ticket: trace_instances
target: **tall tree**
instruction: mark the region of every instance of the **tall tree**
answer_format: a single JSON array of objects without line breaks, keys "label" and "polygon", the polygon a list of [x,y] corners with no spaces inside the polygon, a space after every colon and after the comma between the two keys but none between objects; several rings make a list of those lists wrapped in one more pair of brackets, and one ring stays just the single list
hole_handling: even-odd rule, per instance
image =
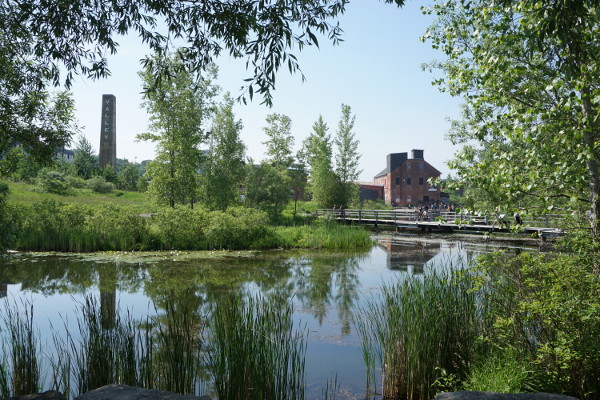
[{"label": "tall tree", "polygon": [[355,137],[354,127],[355,121],[355,115],[352,114],[350,105],[341,104],[342,113],[336,133],[335,144],[337,148],[336,161],[336,172],[340,180],[343,200],[343,204],[346,208],[351,204],[356,204],[359,200],[359,187],[356,182],[361,172],[358,168],[361,155],[358,151],[359,142]]},{"label": "tall tree", "polygon": [[246,169],[244,161],[245,157],[245,146],[240,137],[240,133],[243,126],[241,120],[236,120],[233,110],[234,99],[227,92],[223,101],[216,110],[209,140],[209,148],[208,155],[202,169],[203,178],[202,193],[202,200],[209,208],[225,210],[229,206],[240,201],[240,187],[244,182]]},{"label": "tall tree", "polygon": [[291,133],[291,120],[287,115],[273,113],[266,117],[267,126],[262,129],[269,139],[263,143],[267,149],[266,153],[268,157],[267,160],[274,165],[287,169],[291,167],[294,160],[292,150],[294,143],[294,138]]},{"label": "tall tree", "polygon": [[[143,104],[150,116],[149,132],[138,135],[138,139],[157,142],[157,156],[148,168],[147,173],[150,178],[148,192],[157,202],[167,202],[172,208],[177,203],[189,203],[191,207],[197,198],[199,179],[198,171],[201,167],[202,157],[200,146],[206,139],[206,134],[203,130],[203,123],[210,115],[213,108],[213,100],[218,90],[211,80],[190,72],[184,68],[178,68],[184,61],[178,53],[170,57],[156,56],[155,62],[168,65],[175,73],[167,79],[162,79],[152,92],[146,92]],[[140,74],[145,84],[152,84],[155,79],[152,69],[146,68]],[[216,77],[216,69],[213,69],[211,78]]]},{"label": "tall tree", "polygon": [[600,69],[598,64],[600,19],[597,2],[590,0],[562,2],[548,2],[540,0],[506,0],[498,3],[449,1],[437,4],[429,11],[438,15],[437,21],[426,33],[434,47],[445,51],[446,60],[429,66],[443,70],[445,76],[436,82],[453,95],[462,96],[466,101],[464,117],[457,123],[451,137],[456,142],[475,143],[457,155],[454,165],[459,167],[459,180],[473,186],[485,187],[502,193],[507,202],[526,196],[537,199],[544,207],[567,206],[588,210],[592,235],[597,238],[600,227],[600,121],[599,117]]},{"label": "tall tree", "polygon": [[288,202],[290,197],[289,184],[289,178],[286,172],[264,161],[258,165],[254,165],[251,159],[249,160],[246,184],[246,205],[266,212],[272,220],[277,220]]},{"label": "tall tree", "polygon": [[332,148],[331,137],[328,133],[329,128],[320,115],[318,119],[313,125],[313,131],[305,141],[304,144],[306,156],[309,167],[309,190],[312,194],[312,198],[320,207],[329,208],[335,205],[341,205],[339,193],[339,179],[333,170],[332,161]]},{"label": "tall tree", "polygon": [[93,151],[92,143],[84,136],[80,136],[74,151],[74,157],[73,162],[77,175],[85,179],[89,179],[98,168],[98,160]]}]

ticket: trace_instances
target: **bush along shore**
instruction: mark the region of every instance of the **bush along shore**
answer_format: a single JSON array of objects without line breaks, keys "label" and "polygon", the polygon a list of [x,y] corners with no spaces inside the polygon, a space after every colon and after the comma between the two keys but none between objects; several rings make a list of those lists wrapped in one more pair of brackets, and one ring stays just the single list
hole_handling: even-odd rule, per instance
[{"label": "bush along shore", "polygon": [[176,250],[232,250],[286,248],[326,248],[333,249],[369,247],[372,242],[367,231],[320,221],[306,221],[306,224],[293,226],[272,226],[267,213],[251,208],[233,207],[223,211],[210,211],[200,208],[191,209],[187,207],[164,208],[154,213],[146,213],[140,208],[132,206],[66,204],[47,200],[41,202],[13,207],[10,213],[12,229],[11,247],[17,250],[36,251],[88,252],[99,251]]}]

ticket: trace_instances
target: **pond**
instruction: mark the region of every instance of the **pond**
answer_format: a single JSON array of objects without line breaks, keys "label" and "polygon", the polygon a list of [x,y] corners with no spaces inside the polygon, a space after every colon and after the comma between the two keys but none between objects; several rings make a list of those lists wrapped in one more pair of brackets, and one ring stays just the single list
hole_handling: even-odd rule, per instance
[{"label": "pond", "polygon": [[[191,306],[200,319],[217,303],[234,294],[283,297],[293,304],[294,327],[307,330],[305,368],[305,399],[320,399],[327,385],[335,385],[342,398],[365,398],[366,374],[358,335],[354,323],[355,312],[367,296],[376,296],[382,282],[390,282],[408,274],[426,274],[431,270],[449,265],[462,265],[478,254],[503,247],[511,251],[522,251],[522,246],[446,240],[433,236],[405,236],[381,237],[372,249],[362,252],[298,252],[294,251],[173,253],[151,254],[130,253],[88,254],[13,254],[0,263],[0,296],[6,299],[2,306],[5,311],[13,306],[20,309],[32,304],[34,325],[40,334],[43,351],[51,351],[51,343],[68,332],[73,338],[78,336],[78,313],[88,297],[97,298],[102,315],[129,314],[133,320],[143,323],[147,317],[164,314],[170,304]],[[43,389],[50,388],[49,371],[43,371]],[[210,383],[198,390],[211,394]]]}]

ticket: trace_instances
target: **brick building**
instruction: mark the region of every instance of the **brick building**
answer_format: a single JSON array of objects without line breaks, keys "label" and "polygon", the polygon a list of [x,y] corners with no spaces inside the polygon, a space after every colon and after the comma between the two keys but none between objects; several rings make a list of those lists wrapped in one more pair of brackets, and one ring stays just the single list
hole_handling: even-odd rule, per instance
[{"label": "brick building", "polygon": [[383,198],[386,203],[392,204],[403,207],[411,205],[428,204],[439,204],[440,200],[440,188],[429,184],[427,179],[440,177],[441,173],[424,159],[423,150],[415,149],[411,151],[411,158],[408,158],[408,153],[395,153],[387,155],[387,167],[374,177],[374,184],[383,187]]}]

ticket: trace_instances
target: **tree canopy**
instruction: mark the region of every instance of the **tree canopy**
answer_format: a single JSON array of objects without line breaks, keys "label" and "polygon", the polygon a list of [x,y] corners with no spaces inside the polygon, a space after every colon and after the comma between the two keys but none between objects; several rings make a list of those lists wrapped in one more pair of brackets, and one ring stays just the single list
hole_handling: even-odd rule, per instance
[{"label": "tree canopy", "polygon": [[529,0],[507,0],[496,3],[452,0],[438,3],[427,11],[437,15],[437,20],[427,31],[425,38],[431,40],[433,47],[442,50],[447,58],[443,61],[429,64],[429,68],[439,68],[445,75],[435,82],[444,90],[465,100],[464,112],[461,119],[454,122],[450,135],[451,141],[465,145],[450,165],[459,171],[458,181],[485,191],[495,200],[514,207],[524,204],[545,208],[560,207],[589,210],[592,232],[597,233],[600,210],[600,92],[599,45],[600,14],[596,2],[590,0],[560,2],[561,14],[552,8],[556,2]]}]

